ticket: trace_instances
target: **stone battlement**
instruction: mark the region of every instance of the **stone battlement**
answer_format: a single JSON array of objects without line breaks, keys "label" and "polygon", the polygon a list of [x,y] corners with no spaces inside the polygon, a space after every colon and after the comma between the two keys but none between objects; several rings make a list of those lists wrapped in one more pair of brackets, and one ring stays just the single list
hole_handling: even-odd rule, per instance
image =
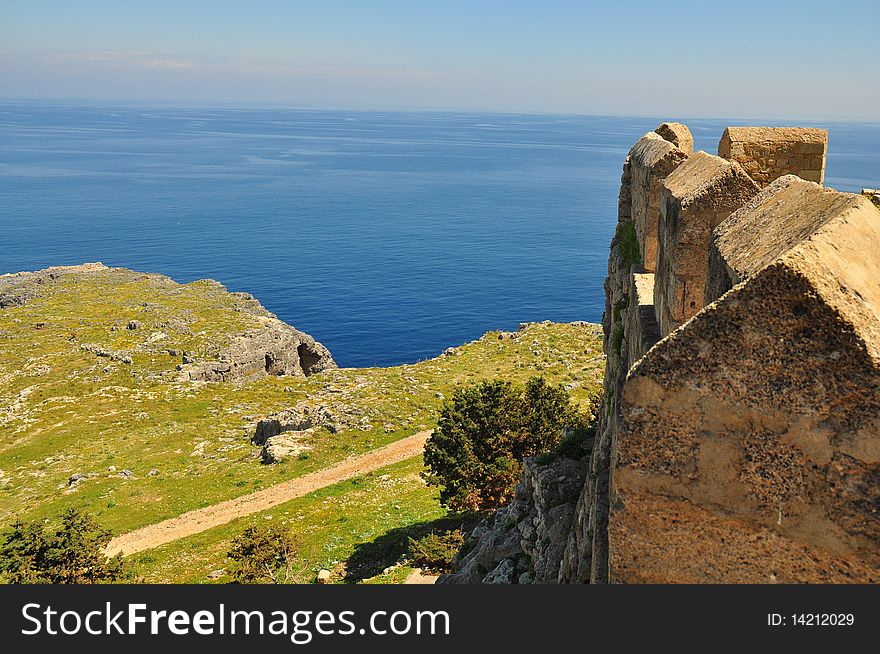
[{"label": "stone battlement", "polygon": [[828,137],[827,130],[812,128],[772,127],[728,127],[722,135],[718,149],[718,156],[740,163],[752,179],[763,187],[785,174],[794,174],[806,180],[823,184]]},{"label": "stone battlement", "polygon": [[[621,192],[620,227],[611,248],[605,322],[607,360],[604,404],[591,461],[591,479],[581,496],[569,545],[580,552],[581,565],[559,581],[625,582],[880,582],[880,214],[869,198],[822,188],[827,131],[795,128],[727,128],[716,156],[702,152],[691,154],[685,126],[664,124],[638,141],[627,158]],[[626,257],[626,233],[634,233],[643,261],[633,266]]]}]

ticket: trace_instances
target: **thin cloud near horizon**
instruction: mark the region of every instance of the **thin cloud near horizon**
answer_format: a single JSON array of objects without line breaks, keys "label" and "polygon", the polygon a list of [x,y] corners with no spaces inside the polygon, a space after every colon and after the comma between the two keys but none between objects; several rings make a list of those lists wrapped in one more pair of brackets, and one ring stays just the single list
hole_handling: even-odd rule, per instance
[{"label": "thin cloud near horizon", "polygon": [[549,0],[540,6],[515,1],[468,3],[452,0],[440,7],[428,3],[379,0],[367,7],[357,3],[328,0],[318,6],[276,1],[175,3],[157,0],[147,5],[100,2],[74,8],[68,3],[35,0],[31,2],[0,2],[0,96],[8,98],[69,98],[144,101],[431,110],[461,110],[588,115],[656,115],[796,117],[807,120],[880,120],[880,88],[861,73],[880,64],[880,44],[867,21],[853,19],[871,8],[871,2],[839,2],[834,12],[811,0],[765,4],[745,0],[736,15],[696,2],[669,3],[661,9],[646,0],[633,0],[626,9],[564,0]]}]

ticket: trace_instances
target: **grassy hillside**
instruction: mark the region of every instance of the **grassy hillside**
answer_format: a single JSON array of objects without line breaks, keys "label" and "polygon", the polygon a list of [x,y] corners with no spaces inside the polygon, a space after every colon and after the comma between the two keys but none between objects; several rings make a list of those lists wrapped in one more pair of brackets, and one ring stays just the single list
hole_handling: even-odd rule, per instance
[{"label": "grassy hillside", "polygon": [[[521,381],[536,373],[569,386],[576,401],[585,402],[601,383],[604,360],[596,326],[537,323],[513,335],[493,332],[446,355],[419,363],[388,368],[330,370],[307,378],[271,377],[239,383],[181,381],[177,367],[184,355],[195,360],[211,360],[236,335],[264,324],[267,314],[246,296],[229,293],[217,282],[201,281],[181,286],[166,278],[117,269],[63,275],[38,287],[24,305],[0,308],[0,526],[19,518],[51,518],[70,505],[95,513],[102,524],[118,534],[286,480],[434,426],[441,400],[460,382],[495,377]],[[270,512],[274,519],[287,520],[309,535],[303,575],[352,555],[354,548],[395,528],[443,517],[442,509],[418,477],[421,461],[415,460],[307,496]],[[333,434],[322,428],[312,436],[307,453],[271,466],[260,463],[260,449],[250,442],[257,419],[302,402],[357,416],[357,427]],[[204,579],[205,567],[222,566],[224,541],[243,526],[234,523],[139,556],[145,579],[175,581]],[[88,477],[71,486],[68,479],[77,473]]]}]

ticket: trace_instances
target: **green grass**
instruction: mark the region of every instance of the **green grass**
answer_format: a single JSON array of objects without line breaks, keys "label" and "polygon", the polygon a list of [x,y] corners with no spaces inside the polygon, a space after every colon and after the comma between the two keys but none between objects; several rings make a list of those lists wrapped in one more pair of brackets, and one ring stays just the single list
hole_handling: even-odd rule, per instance
[{"label": "green grass", "polygon": [[[575,401],[585,405],[601,385],[604,363],[600,331],[594,326],[536,323],[509,339],[495,332],[457,348],[458,354],[389,368],[331,370],[308,378],[271,377],[239,384],[181,382],[176,367],[181,357],[169,355],[168,350],[187,351],[204,360],[214,357],[236,334],[259,326],[264,319],[242,298],[209,281],[179,285],[166,278],[121,270],[65,276],[42,287],[39,295],[24,306],[0,309],[0,526],[22,519],[53,519],[71,505],[95,513],[100,523],[118,534],[284,481],[434,426],[438,409],[457,383],[501,377],[518,383],[536,374],[569,387]],[[303,401],[357,412],[370,426],[333,434],[321,429],[313,436],[307,456],[269,466],[260,463],[260,450],[249,442],[258,419]],[[132,357],[129,365],[81,349],[88,343]],[[94,475],[74,488],[67,486],[68,477],[75,473]],[[138,330],[125,329],[130,319],[142,323]],[[134,479],[119,478],[122,469],[132,470]]]},{"label": "green grass", "polygon": [[[423,465],[419,456],[351,480],[325,488],[262,513],[248,517],[131,557],[137,575],[145,582],[210,583],[207,575],[214,570],[230,571],[230,562],[226,557],[232,539],[251,524],[269,520],[293,531],[298,541],[298,554],[295,566],[295,581],[311,583],[321,568],[334,570],[334,582],[357,582],[365,579],[385,583],[399,583],[407,573],[397,569],[382,575],[384,569],[395,564],[405,549],[398,544],[405,543],[402,533],[445,519],[446,513],[438,503],[436,489],[426,487],[419,475]],[[221,583],[229,581],[228,574],[215,581]],[[355,569],[347,575],[346,567]]]}]

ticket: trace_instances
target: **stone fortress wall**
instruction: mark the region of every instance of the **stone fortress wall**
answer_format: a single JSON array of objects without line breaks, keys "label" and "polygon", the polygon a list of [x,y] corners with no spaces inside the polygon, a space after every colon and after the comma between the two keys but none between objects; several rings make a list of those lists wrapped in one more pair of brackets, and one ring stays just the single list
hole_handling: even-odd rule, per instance
[{"label": "stone fortress wall", "polygon": [[[591,567],[559,581],[691,583],[712,582],[880,582],[880,214],[867,197],[822,188],[828,132],[801,128],[727,128],[716,156],[702,152],[690,155],[673,141],[688,143],[685,125],[663,126],[636,142],[624,166],[619,218],[606,284],[606,402],[591,463],[594,487],[581,495],[570,544]],[[655,260],[630,261],[632,251]],[[676,134],[663,145],[656,144],[661,134]]]},{"label": "stone fortress wall", "polygon": [[[548,466],[529,460],[514,503],[483,523],[442,581],[450,583],[751,583],[880,582],[880,199],[876,190],[857,195],[823,188],[827,131],[801,128],[727,127],[716,155],[692,151],[694,141],[686,125],[666,122],[637,141],[624,161],[618,205],[618,223],[609,258],[604,321],[606,375],[596,431],[578,468],[565,458]],[[570,489],[572,479],[582,484],[576,497]]]}]

